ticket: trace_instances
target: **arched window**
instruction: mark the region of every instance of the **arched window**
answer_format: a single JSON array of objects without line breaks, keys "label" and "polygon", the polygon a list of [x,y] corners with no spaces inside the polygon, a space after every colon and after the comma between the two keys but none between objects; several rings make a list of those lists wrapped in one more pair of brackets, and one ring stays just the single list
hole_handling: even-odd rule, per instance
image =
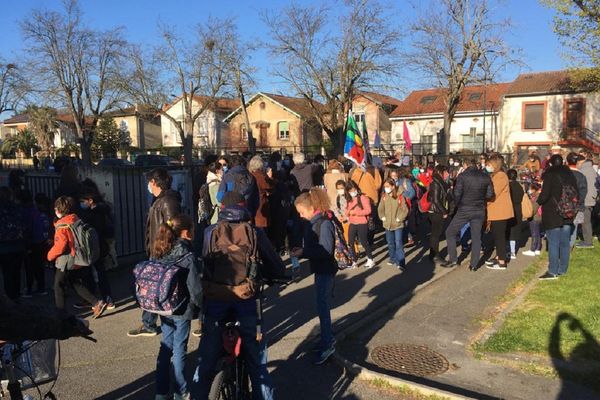
[{"label": "arched window", "polygon": [[283,121],[278,123],[278,136],[279,140],[289,140],[289,122],[285,121]]},{"label": "arched window", "polygon": [[244,123],[240,125],[241,139],[242,140],[248,140],[248,134],[247,129],[245,124]]}]

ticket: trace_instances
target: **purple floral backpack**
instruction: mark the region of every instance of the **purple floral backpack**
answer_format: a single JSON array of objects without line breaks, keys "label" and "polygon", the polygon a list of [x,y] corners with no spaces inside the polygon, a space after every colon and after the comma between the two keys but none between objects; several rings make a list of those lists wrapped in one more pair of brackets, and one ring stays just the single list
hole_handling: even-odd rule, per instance
[{"label": "purple floral backpack", "polygon": [[137,301],[142,309],[149,312],[165,316],[180,315],[185,312],[190,297],[187,285],[187,277],[189,270],[180,266],[182,261],[187,257],[193,257],[194,255],[190,253],[173,263],[166,264],[156,260],[144,261],[136,265],[133,272],[135,277],[135,289]]}]

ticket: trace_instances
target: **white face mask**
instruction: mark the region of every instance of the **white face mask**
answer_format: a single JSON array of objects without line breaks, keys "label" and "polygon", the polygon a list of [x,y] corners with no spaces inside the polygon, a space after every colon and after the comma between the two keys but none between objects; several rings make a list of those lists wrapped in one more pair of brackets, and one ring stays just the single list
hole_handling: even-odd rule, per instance
[{"label": "white face mask", "polygon": [[337,174],[340,172],[340,171],[336,169],[332,169],[332,173]]},{"label": "white face mask", "polygon": [[349,192],[350,196],[354,198],[358,195],[358,192],[354,191],[353,192]]},{"label": "white face mask", "polygon": [[384,189],[385,193],[386,193],[388,194],[392,192],[392,188],[388,187],[385,187]]},{"label": "white face mask", "polygon": [[337,189],[337,194],[339,195],[343,195],[345,192],[345,190],[343,189]]},{"label": "white face mask", "polygon": [[486,166],[485,168],[488,173],[493,173],[494,171],[493,167],[489,166]]},{"label": "white face mask", "polygon": [[149,181],[147,188],[148,192],[152,195],[153,195],[152,187]]},{"label": "white face mask", "polygon": [[64,216],[63,215],[57,212],[55,212],[56,217],[59,219],[60,219]]}]

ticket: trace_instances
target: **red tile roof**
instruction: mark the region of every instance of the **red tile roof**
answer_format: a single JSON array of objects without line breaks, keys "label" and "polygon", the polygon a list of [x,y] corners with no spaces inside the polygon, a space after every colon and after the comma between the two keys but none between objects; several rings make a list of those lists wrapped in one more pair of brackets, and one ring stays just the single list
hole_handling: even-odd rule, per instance
[{"label": "red tile roof", "polygon": [[505,96],[512,96],[538,94],[569,93],[591,90],[589,88],[579,87],[572,81],[569,70],[562,70],[560,71],[552,71],[520,74],[510,86]]},{"label": "red tile roof", "polygon": [[[296,114],[305,119],[309,119],[313,118],[313,110],[311,106],[310,101],[304,98],[292,97],[286,96],[263,92],[258,92],[251,97],[247,102],[248,105],[257,99],[262,96],[266,97],[286,108]],[[241,107],[239,107],[226,117],[225,121],[229,120],[241,110]],[[313,100],[313,103],[316,108],[324,108],[323,104]]]},{"label": "red tile roof", "polygon": [[361,95],[374,101],[380,104],[396,106],[400,105],[403,101],[389,96],[373,92],[362,91],[355,97],[361,96]]},{"label": "red tile roof", "polygon": [[25,124],[29,122],[29,117],[27,114],[23,113],[24,114],[19,114],[12,117],[4,120],[3,122],[5,125],[12,124]]},{"label": "red tile roof", "polygon": [[[435,114],[443,113],[445,109],[445,96],[448,90],[444,88],[435,88],[433,89],[419,90],[411,92],[404,101],[401,102],[392,113],[390,117],[395,118],[418,115]],[[458,112],[474,112],[484,110],[483,97],[484,89],[486,96],[485,110],[497,110],[501,104],[501,100],[511,83],[499,83],[494,84],[469,86],[465,88],[458,106]],[[423,98],[430,97],[431,102],[423,104]],[[472,98],[473,95],[477,96],[480,93],[480,98]]]}]

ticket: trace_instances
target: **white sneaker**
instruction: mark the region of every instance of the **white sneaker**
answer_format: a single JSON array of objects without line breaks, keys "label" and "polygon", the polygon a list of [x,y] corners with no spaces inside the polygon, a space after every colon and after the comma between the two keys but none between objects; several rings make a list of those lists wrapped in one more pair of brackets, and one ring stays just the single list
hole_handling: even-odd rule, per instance
[{"label": "white sneaker", "polygon": [[356,262],[354,262],[351,267],[351,269],[355,269],[358,268],[358,263]]},{"label": "white sneaker", "polygon": [[525,251],[524,252],[523,250],[522,255],[527,256],[535,256],[536,254],[536,252],[529,250]]},{"label": "white sneaker", "polygon": [[511,253],[510,255],[510,259],[514,259],[513,260],[517,258],[516,254],[515,253]]},{"label": "white sneaker", "polygon": [[373,259],[367,259],[367,261],[365,265],[366,268],[369,269],[375,266],[375,263]]},{"label": "white sneaker", "polygon": [[537,256],[541,255],[541,251],[537,250],[536,252],[535,250],[535,255]]}]

